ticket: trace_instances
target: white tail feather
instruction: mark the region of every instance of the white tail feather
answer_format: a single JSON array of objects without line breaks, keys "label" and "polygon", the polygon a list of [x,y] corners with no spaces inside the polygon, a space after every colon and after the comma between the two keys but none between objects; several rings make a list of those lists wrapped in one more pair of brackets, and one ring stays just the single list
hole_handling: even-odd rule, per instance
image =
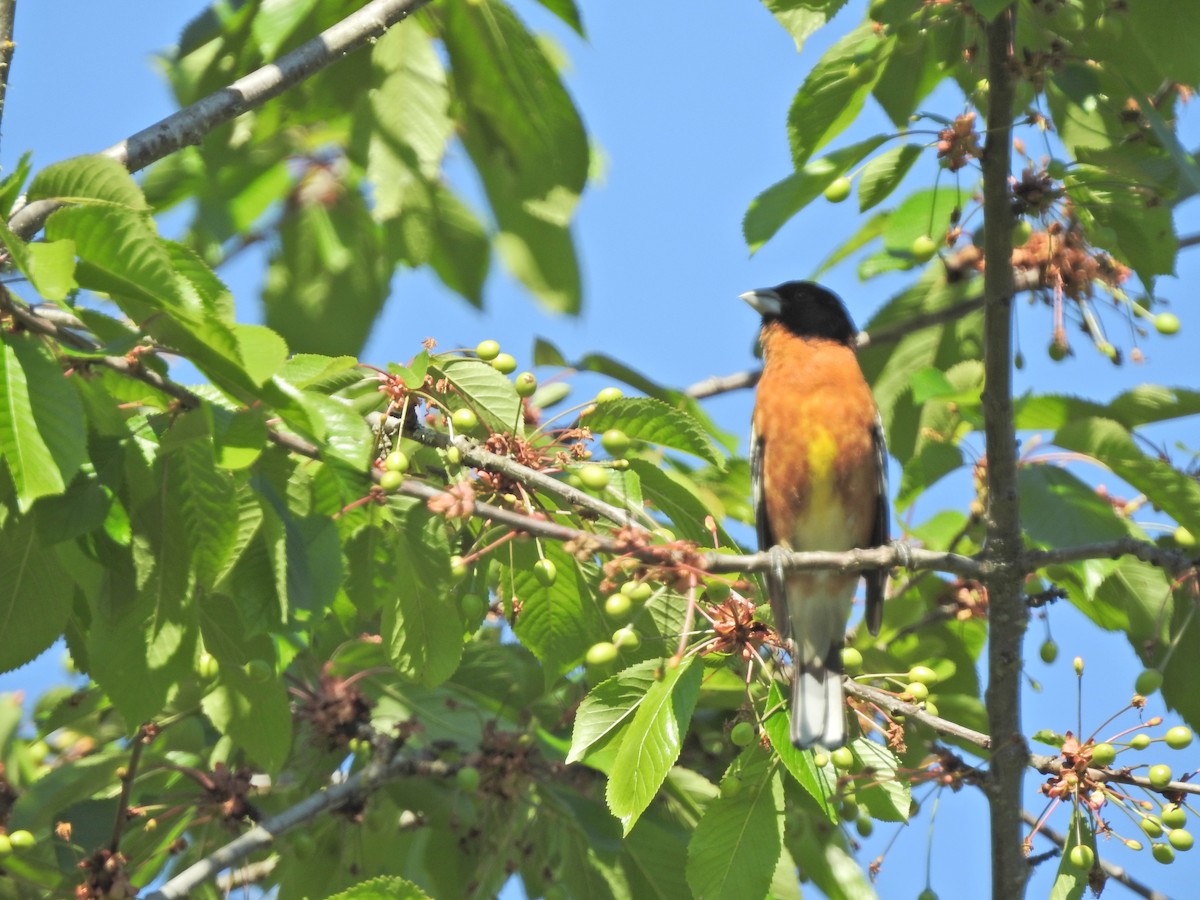
[{"label": "white tail feather", "polygon": [[817,660],[796,666],[793,680],[790,739],[797,748],[804,749],[817,745],[832,749],[843,746],[846,737],[844,703],[841,675]]}]

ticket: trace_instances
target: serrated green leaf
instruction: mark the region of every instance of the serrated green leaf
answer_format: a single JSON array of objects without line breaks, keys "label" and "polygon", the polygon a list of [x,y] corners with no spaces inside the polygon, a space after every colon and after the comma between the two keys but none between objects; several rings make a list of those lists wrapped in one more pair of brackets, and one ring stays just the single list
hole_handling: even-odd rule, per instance
[{"label": "serrated green leaf", "polygon": [[538,557],[537,546],[531,542],[514,546],[506,581],[510,596],[521,601],[521,610],[514,627],[517,638],[543,663],[547,684],[581,663],[588,647],[612,631],[604,618],[600,600],[595,596],[589,583],[581,577],[576,560],[563,550],[558,542],[542,543],[542,555],[556,565],[557,578],[551,586],[542,585],[533,574],[533,566]]},{"label": "serrated green leaf", "polygon": [[178,417],[162,440],[162,448],[166,455],[171,488],[175,495],[183,522],[187,528],[192,560],[199,584],[206,588],[213,587],[224,569],[233,547],[238,521],[238,510],[234,494],[233,480],[228,474],[217,469],[212,436],[203,409]]},{"label": "serrated green leaf", "polygon": [[52,164],[39,171],[30,184],[27,194],[28,201],[48,199],[66,202],[100,201],[119,205],[135,211],[148,211],[149,207],[138,185],[123,165],[111,157],[99,155],[77,157]]},{"label": "serrated green leaf", "polygon": [[9,516],[0,531],[0,631],[5,637],[0,643],[0,672],[11,670],[34,659],[61,635],[71,612],[74,583],[58,564],[58,560],[51,546],[44,542],[30,517]]},{"label": "serrated green leaf", "polygon": [[834,44],[809,73],[792,103],[788,117],[788,128],[794,164],[799,168],[805,165],[812,154],[838,135],[856,118],[870,92],[873,79],[860,77],[863,66],[876,66],[876,59],[889,43],[877,36],[871,22],[865,22]]},{"label": "serrated green leaf", "polygon": [[724,778],[740,780],[740,787],[730,796],[721,796],[711,801],[696,827],[688,848],[687,878],[694,895],[735,900],[758,900],[767,895],[782,850],[784,793],[779,773],[773,768],[769,755],[760,747],[752,746],[745,749],[728,768]]},{"label": "serrated green leaf", "polygon": [[685,412],[674,409],[664,402],[650,398],[623,398],[598,404],[582,421],[596,434],[614,428],[619,428],[632,438],[688,453],[701,458],[719,467],[724,465],[725,460],[708,438],[702,427]]},{"label": "serrated green leaf", "polygon": [[768,696],[767,708],[776,710],[764,722],[765,730],[781,762],[796,781],[816,802],[817,806],[831,822],[837,822],[837,813],[830,801],[835,788],[814,764],[812,751],[800,751],[790,741],[790,728],[787,702],[777,683],[772,682]]},{"label": "serrated green leaf", "polygon": [[480,175],[499,229],[495,244],[508,268],[546,306],[560,312],[578,312],[581,297],[580,278],[573,240],[567,227],[587,178],[590,156],[585,130],[555,68],[542,49],[507,5],[489,0],[480,3],[451,5],[444,10],[442,36],[454,75],[455,95],[462,105],[462,139]]},{"label": "serrated green leaf", "polygon": [[32,168],[32,151],[25,151],[21,156],[17,164],[12,169],[0,182],[0,217],[7,220],[11,213],[13,206],[20,195],[25,182]]},{"label": "serrated green leaf", "polygon": [[380,876],[360,883],[348,889],[330,896],[330,900],[429,900],[429,896],[416,885],[405,879],[395,876]]},{"label": "serrated green leaf", "polygon": [[24,275],[43,298],[60,304],[78,286],[74,276],[75,268],[75,244],[69,240],[47,242],[27,243],[13,233],[4,222],[0,220],[0,238],[18,270]]},{"label": "serrated green leaf", "polygon": [[686,734],[699,692],[703,669],[693,657],[687,657],[677,667],[665,669],[662,679],[653,684],[635,713],[619,748],[606,791],[606,799],[610,810],[621,822],[624,834],[628,834],[653,799],[679,754],[682,740]]},{"label": "serrated green leaf", "polygon": [[423,505],[412,505],[397,521],[393,531],[385,535],[384,549],[391,561],[390,572],[376,572],[388,577],[390,584],[381,585],[381,633],[388,656],[394,667],[407,678],[429,687],[437,686],[450,677],[457,668],[462,654],[462,624],[450,592],[450,554],[443,521],[426,510]]},{"label": "serrated green leaf", "polygon": [[74,384],[64,373],[40,339],[31,334],[0,334],[0,452],[6,461],[17,493],[18,508],[25,512],[39,497],[61,494],[86,459],[86,438],[83,408]]},{"label": "serrated green leaf", "polygon": [[847,0],[778,0],[764,0],[764,4],[776,19],[788,32],[794,40],[797,52],[801,51],[806,39],[828,22],[845,4]]},{"label": "serrated green leaf", "polygon": [[887,136],[879,135],[833,152],[805,164],[795,172],[768,188],[751,201],[743,220],[743,235],[752,253],[756,252],[793,217],[814,200],[835,180],[840,177],[887,140]]},{"label": "serrated green leaf", "polygon": [[1094,488],[1067,471],[1051,465],[1024,465],[1018,469],[1018,494],[1022,509],[1028,512],[1023,521],[1023,530],[1028,539],[1043,547],[1052,548],[1109,541],[1130,535],[1127,521],[1116,513],[1109,502],[1097,494]]},{"label": "serrated green leaf", "polygon": [[520,402],[512,382],[489,364],[475,359],[459,358],[436,360],[429,366],[435,377],[444,377],[463,394],[468,404],[493,431],[523,433],[523,417],[520,413]]},{"label": "serrated green leaf", "polygon": [[864,212],[886,199],[896,188],[922,153],[923,148],[915,144],[904,144],[882,153],[864,167],[860,176],[858,195],[860,212]]},{"label": "serrated green leaf", "polygon": [[900,761],[894,752],[887,747],[863,737],[858,737],[850,745],[853,753],[862,763],[864,769],[871,772],[870,780],[858,785],[855,792],[856,801],[875,819],[893,822],[907,822],[911,806],[911,788],[908,780],[897,774]]},{"label": "serrated green leaf", "polygon": [[1194,534],[1200,534],[1200,483],[1164,461],[1147,456],[1136,443],[1132,434],[1118,422],[1105,418],[1093,417],[1069,422],[1055,434],[1054,443],[1061,447],[1091,456],[1145,495],[1154,506],[1159,507]]},{"label": "serrated green leaf", "polygon": [[221,666],[218,684],[200,701],[203,711],[219,732],[230,737],[254,763],[269,773],[277,772],[286,760],[291,747],[292,723],[285,684],[280,679],[254,680],[239,666]]},{"label": "serrated green leaf", "polygon": [[575,717],[570,749],[565,762],[570,763],[585,759],[588,749],[598,741],[628,721],[644,699],[650,687],[656,680],[655,675],[662,665],[660,659],[638,663],[607,679],[594,687],[580,705]]},{"label": "serrated green leaf", "polygon": [[912,261],[912,243],[919,237],[928,235],[938,244],[949,226],[953,211],[962,206],[963,198],[955,188],[943,186],[936,189],[919,191],[909,195],[893,210],[883,231],[884,248],[892,255],[907,261]]}]

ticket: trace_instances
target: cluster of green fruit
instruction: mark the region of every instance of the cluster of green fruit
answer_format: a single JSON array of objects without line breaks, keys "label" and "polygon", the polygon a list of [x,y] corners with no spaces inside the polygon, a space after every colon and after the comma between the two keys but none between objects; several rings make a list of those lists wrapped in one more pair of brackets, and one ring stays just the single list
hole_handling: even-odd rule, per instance
[{"label": "cluster of green fruit", "polygon": [[27,830],[22,829],[7,833],[0,833],[0,860],[9,857],[15,852],[21,852],[32,848],[36,842],[34,835]]},{"label": "cluster of green fruit", "polygon": [[[615,621],[630,620],[653,595],[653,589],[648,583],[639,581],[631,581],[623,583],[620,590],[610,595],[605,601],[604,607],[606,616]],[[630,622],[626,622],[614,631],[610,641],[603,641],[592,645],[585,654],[585,662],[590,667],[597,668],[605,666],[616,660],[621,650],[635,650],[641,645],[641,636]]]},{"label": "cluster of green fruit", "polygon": [[[930,700],[931,688],[940,680],[937,672],[925,665],[914,665],[907,672],[890,675],[876,675],[870,676],[886,679],[894,683],[902,685],[901,698],[924,706],[925,710],[932,715],[938,715],[937,706]],[[863,672],[863,658],[861,652],[852,647],[845,647],[841,654],[843,669],[846,675],[855,676]],[[902,717],[896,717],[899,722]]]}]

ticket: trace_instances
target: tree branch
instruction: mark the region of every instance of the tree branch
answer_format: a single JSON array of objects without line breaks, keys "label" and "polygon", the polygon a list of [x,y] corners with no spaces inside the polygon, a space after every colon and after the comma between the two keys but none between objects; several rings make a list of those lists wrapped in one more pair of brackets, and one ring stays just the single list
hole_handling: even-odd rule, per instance
[{"label": "tree branch", "polygon": [[[959,554],[913,548],[903,542],[893,542],[883,547],[836,552],[830,551],[791,552],[780,557],[785,569],[791,571],[831,570],[846,574],[884,568],[901,567],[909,569],[943,571],[974,578],[980,578],[986,570],[986,564],[979,559]],[[707,571],[715,573],[768,572],[773,564],[773,558],[766,552],[743,555],[708,552],[703,557]]]},{"label": "tree branch", "polygon": [[1196,567],[1198,561],[1176,551],[1170,550],[1149,542],[1127,537],[1108,542],[1095,543],[1055,549],[1028,551],[1025,557],[1025,569],[1030,571],[1051,565],[1075,562],[1091,559],[1115,559],[1125,556],[1131,556],[1172,573],[1179,573]]},{"label": "tree branch", "polygon": [[985,423],[988,501],[986,515],[986,544],[991,570],[984,579],[989,595],[988,678],[985,700],[993,743],[985,792],[989,801],[992,849],[992,897],[1023,898],[1029,870],[1023,853],[1020,815],[1023,779],[1029,752],[1021,728],[1022,642],[1029,616],[1023,591],[1023,549],[1017,490],[1017,450],[1012,401],[1012,307],[1015,291],[1011,261],[1013,217],[1010,190],[1014,90],[1011,60],[1015,11],[1010,7],[985,26],[989,89],[985,146],[982,159],[985,260],[1005,262],[984,267],[984,388],[982,401]]},{"label": "tree branch", "polygon": [[2,119],[7,88],[11,71],[11,65],[16,46],[13,40],[16,0],[0,0],[0,123]]},{"label": "tree branch", "polygon": [[389,761],[374,760],[363,769],[340,783],[315,793],[299,803],[257,824],[248,831],[173,877],[158,890],[148,895],[146,900],[182,900],[192,891],[251,854],[270,847],[278,836],[354,798],[373,791],[387,782],[406,777],[444,778],[453,774],[458,767],[439,760],[416,760],[409,757],[398,756]]},{"label": "tree branch", "polygon": [[[198,144],[216,127],[262,104],[383,34],[393,25],[427,4],[431,0],[373,0],[275,62],[264,66],[101,152],[117,160],[133,173],[187,146]],[[17,210],[8,223],[21,238],[30,239],[59,204],[45,199],[28,204]]]},{"label": "tree branch", "polygon": [[848,678],[844,683],[847,693],[878,706],[890,715],[900,715],[925,725],[942,736],[955,738],[974,745],[983,750],[988,750],[991,746],[991,740],[989,736],[929,713],[924,707],[902,700],[887,692]]}]

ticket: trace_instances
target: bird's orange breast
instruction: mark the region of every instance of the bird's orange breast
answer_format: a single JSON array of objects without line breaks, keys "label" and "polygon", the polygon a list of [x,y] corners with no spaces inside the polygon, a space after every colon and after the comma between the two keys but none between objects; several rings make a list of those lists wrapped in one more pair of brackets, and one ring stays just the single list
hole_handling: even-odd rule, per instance
[{"label": "bird's orange breast", "polygon": [[852,348],[829,340],[799,337],[778,325],[768,325],[763,334],[764,364],[754,416],[755,431],[763,443],[763,476],[766,513],[774,539],[796,550],[844,550],[864,546],[870,541],[878,492],[878,463],[871,433],[877,410]]}]

